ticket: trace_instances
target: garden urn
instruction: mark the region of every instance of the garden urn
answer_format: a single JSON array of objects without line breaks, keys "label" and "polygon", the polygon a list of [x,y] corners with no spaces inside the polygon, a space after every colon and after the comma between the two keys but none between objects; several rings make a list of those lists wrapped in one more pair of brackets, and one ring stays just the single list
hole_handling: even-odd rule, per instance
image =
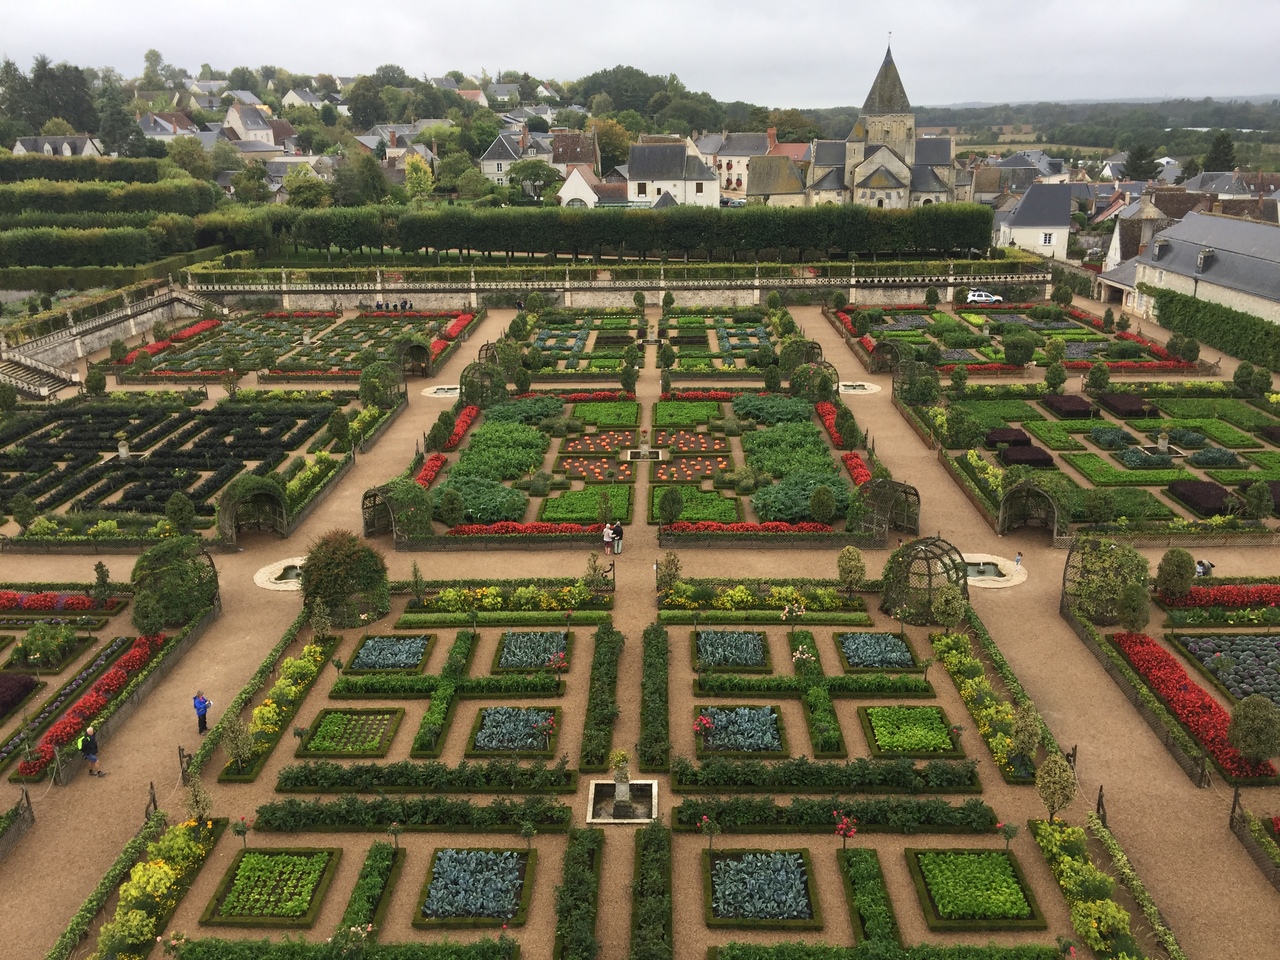
[{"label": "garden urn", "polygon": [[1160,453],[1167,453],[1169,446],[1169,436],[1168,432],[1162,430],[1158,436],[1157,446]]}]

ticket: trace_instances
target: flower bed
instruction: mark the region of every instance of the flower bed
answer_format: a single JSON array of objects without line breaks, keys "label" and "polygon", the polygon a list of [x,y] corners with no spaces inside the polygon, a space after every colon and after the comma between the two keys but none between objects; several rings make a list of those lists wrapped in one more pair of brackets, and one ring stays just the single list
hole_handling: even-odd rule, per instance
[{"label": "flower bed", "polygon": [[1199,516],[1206,517],[1228,515],[1234,515],[1239,502],[1237,495],[1219,484],[1210,481],[1198,480],[1179,480],[1169,484],[1168,493]]},{"label": "flower bed", "polygon": [[697,483],[706,478],[713,477],[717,471],[727,471],[733,468],[732,460],[727,455],[714,457],[690,456],[679,456],[667,461],[660,461],[653,464],[652,478],[655,482],[670,483]]},{"label": "flower bed", "polygon": [[709,755],[733,756],[745,754],[757,757],[787,757],[788,753],[779,710],[775,707],[736,706],[732,707],[704,707],[695,708],[695,735],[697,756],[702,757]]},{"label": "flower bed", "polygon": [[1151,638],[1143,634],[1119,633],[1111,638],[1131,665],[1213,759],[1228,781],[1274,778],[1277,772],[1271,763],[1254,764],[1244,759],[1226,738],[1231,716],[1218,702],[1198,685],[1175,658]]},{"label": "flower bed", "polygon": [[528,671],[551,670],[562,671],[568,669],[571,649],[571,637],[568,631],[505,631],[499,640],[492,671]]},{"label": "flower bed", "polygon": [[930,757],[937,756],[963,757],[946,716],[941,707],[927,706],[894,706],[890,707],[858,707],[858,713],[872,756]]},{"label": "flower bed", "polygon": [[603,529],[603,523],[586,523],[530,522],[501,521],[493,524],[461,524],[450,529],[446,535],[452,537],[476,537],[480,536],[523,537],[538,535],[587,534],[600,534]]},{"label": "flower bed", "polygon": [[1155,402],[1133,394],[1107,392],[1100,394],[1097,399],[1100,405],[1122,419],[1154,419],[1161,416]]},{"label": "flower bed", "polygon": [[787,523],[778,521],[771,521],[762,523],[701,521],[697,522],[678,521],[667,526],[667,532],[692,534],[711,533],[753,534],[764,533],[831,533],[832,529],[829,525],[812,522]]},{"label": "flower bed", "polygon": [[463,408],[457,416],[453,430],[445,446],[446,451],[456,449],[480,413],[480,408],[474,405],[470,405]]},{"label": "flower bed", "polygon": [[754,670],[769,671],[770,665],[766,634],[756,631],[728,630],[698,630],[693,635],[694,670]]},{"label": "flower bed", "polygon": [[511,757],[549,757],[554,754],[558,733],[560,708],[488,707],[480,710],[473,725],[465,756],[469,758],[482,758],[500,755]]},{"label": "flower bed", "polygon": [[4,721],[40,689],[45,685],[33,676],[27,674],[5,672],[0,674],[0,722]]},{"label": "flower bed", "polygon": [[872,478],[872,472],[860,454],[853,452],[847,452],[842,455],[842,460],[855,486],[860,487]]},{"label": "flower bed", "polygon": [[415,482],[424,488],[429,487],[445,464],[447,459],[443,453],[433,453],[425,460],[421,469],[415,477]]},{"label": "flower bed", "polygon": [[269,850],[243,850],[238,852],[213,897],[199,920],[200,925],[226,925],[248,927],[284,927],[308,929],[314,924],[342,854],[341,848],[277,848]]},{"label": "flower bed", "polygon": [[557,470],[562,470],[569,479],[584,479],[589,482],[612,482],[631,483],[634,479],[633,465],[629,462],[617,460],[611,457],[599,456],[561,456],[557,462]]},{"label": "flower bed", "polygon": [[905,853],[912,878],[916,886],[929,928],[934,932],[968,930],[1045,929],[1047,926],[1013,852],[987,850],[929,850],[907,849]]},{"label": "flower bed", "polygon": [[434,634],[419,635],[376,636],[368,634],[361,639],[344,671],[348,676],[387,671],[398,672],[422,672],[435,638]]},{"label": "flower bed", "polygon": [[[706,522],[713,522],[720,526],[740,526],[741,506],[736,498],[727,497],[716,491],[704,491],[694,486],[679,486],[683,504],[679,522],[669,525],[668,530],[691,524],[701,526]],[[653,486],[650,493],[649,523],[659,523],[659,503],[665,487]]]},{"label": "flower bed", "polygon": [[833,634],[846,672],[875,671],[890,669],[909,670],[918,666],[913,653],[903,638],[895,634],[876,632],[849,632]]},{"label": "flower bed", "polygon": [[385,757],[404,714],[404,708],[335,709],[327,708],[320,711],[297,748],[295,756],[302,758],[320,758]]},{"label": "flower bed", "polygon": [[739,927],[749,929],[821,929],[822,922],[807,849],[777,851],[727,850],[703,852],[704,893],[704,918],[709,927]]},{"label": "flower bed", "polygon": [[537,853],[507,849],[472,849],[442,848],[435,851],[419,899],[422,905],[412,922],[415,927],[427,929],[496,926],[522,926],[525,921],[532,893]]},{"label": "flower bed", "polygon": [[661,429],[655,432],[654,446],[670,448],[675,454],[692,453],[715,453],[726,452],[731,449],[729,441],[725,437],[715,434],[685,430],[675,430]]},{"label": "flower bed", "polygon": [[[96,605],[92,599],[85,595],[54,591],[27,592],[10,590],[0,590],[0,610],[21,610],[29,612],[78,611],[87,611],[95,609]],[[108,611],[118,606],[121,601],[114,597],[107,605]]]},{"label": "flower bed", "polygon": [[1084,397],[1076,395],[1049,395],[1040,400],[1041,405],[1061,419],[1091,419],[1097,417],[1098,413],[1095,406]]},{"label": "flower bed", "polygon": [[1003,427],[1004,428],[994,428],[988,431],[984,440],[984,445],[989,449],[995,449],[1001,444],[1011,447],[1031,447],[1031,439],[1023,429]]},{"label": "flower bed", "polygon": [[1280,584],[1268,583],[1256,584],[1216,584],[1212,586],[1193,585],[1183,597],[1174,599],[1160,594],[1159,601],[1169,608],[1212,607],[1218,606],[1242,608],[1280,605]]},{"label": "flower bed", "polygon": [[603,454],[614,453],[619,450],[635,446],[635,432],[631,430],[615,430],[611,429],[585,434],[581,436],[564,440],[561,445],[560,453],[599,453]]}]

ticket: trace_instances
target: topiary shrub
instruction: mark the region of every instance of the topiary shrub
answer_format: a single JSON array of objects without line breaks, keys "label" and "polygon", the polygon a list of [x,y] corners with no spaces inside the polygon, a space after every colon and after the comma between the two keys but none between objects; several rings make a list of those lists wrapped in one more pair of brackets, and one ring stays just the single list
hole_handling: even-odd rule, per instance
[{"label": "topiary shrub", "polygon": [[1158,565],[1155,584],[1157,592],[1164,598],[1176,600],[1186,596],[1193,583],[1195,572],[1195,563],[1191,553],[1179,548],[1173,548],[1165,552]]},{"label": "topiary shrub", "polygon": [[[195,536],[182,536],[165,539],[142,554],[136,562],[132,574],[135,598],[134,603],[135,619],[140,606],[145,608],[152,600],[163,625],[177,626],[187,623],[212,604],[217,593],[217,575],[212,565],[202,554],[202,545]],[[143,625],[135,621],[135,625],[146,634]]]},{"label": "topiary shrub", "polygon": [[383,615],[390,610],[389,586],[386,563],[381,553],[365,545],[351,531],[336,529],[324,534],[312,544],[301,570],[301,583],[305,605],[317,600],[325,603],[336,626],[355,626],[362,622],[362,616]]}]

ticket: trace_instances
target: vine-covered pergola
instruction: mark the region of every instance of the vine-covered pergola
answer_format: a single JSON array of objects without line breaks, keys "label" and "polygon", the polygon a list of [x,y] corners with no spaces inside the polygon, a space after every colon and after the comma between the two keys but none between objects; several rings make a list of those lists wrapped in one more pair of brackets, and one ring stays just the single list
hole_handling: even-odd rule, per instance
[{"label": "vine-covered pergola", "polygon": [[227,543],[236,544],[238,532],[244,529],[270,530],[285,538],[288,534],[288,512],[284,490],[277,481],[253,475],[242,475],[229,485],[219,501],[217,511],[217,524],[220,537]]},{"label": "vine-covered pergola", "polygon": [[902,615],[913,622],[922,616],[927,619],[936,593],[945,584],[955,584],[967,600],[967,566],[962,554],[953,544],[939,537],[926,537],[912,541],[897,549],[889,558],[884,568],[880,611],[896,617]]},{"label": "vine-covered pergola", "polygon": [[870,352],[870,360],[869,373],[892,372],[900,362],[901,356],[898,346],[890,340],[880,340]]},{"label": "vine-covered pergola", "polygon": [[867,482],[861,489],[862,499],[867,508],[867,516],[874,519],[874,526],[885,529],[890,528],[918,536],[921,501],[918,489],[909,484],[884,477],[877,477]]},{"label": "vine-covered pergola", "polygon": [[1035,482],[1034,478],[1027,478],[1015,484],[1000,498],[997,531],[1002,536],[1011,530],[1023,527],[1045,527],[1054,535],[1066,533],[1069,517],[1053,495]]},{"label": "vine-covered pergola", "polygon": [[476,361],[470,364],[463,370],[460,379],[460,393],[463,403],[485,407],[504,394],[506,390],[506,379],[501,369],[495,364]]}]

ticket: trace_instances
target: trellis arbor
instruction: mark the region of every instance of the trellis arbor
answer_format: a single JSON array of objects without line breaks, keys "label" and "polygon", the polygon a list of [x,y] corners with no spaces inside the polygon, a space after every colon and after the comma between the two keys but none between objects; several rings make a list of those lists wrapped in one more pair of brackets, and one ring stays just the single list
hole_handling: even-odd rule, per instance
[{"label": "trellis arbor", "polygon": [[1045,527],[1055,536],[1066,533],[1069,516],[1051,493],[1037,484],[1033,478],[1027,478],[1015,484],[1005,492],[1000,501],[997,528],[998,535],[1003,535],[1011,530],[1026,526]]},{"label": "trellis arbor", "polygon": [[865,523],[870,520],[873,529],[887,530],[892,529],[918,536],[921,500],[918,490],[912,485],[885,477],[877,477],[867,482],[861,489],[862,498],[867,510]]},{"label": "trellis arbor", "polygon": [[247,529],[274,531],[282,537],[287,537],[289,524],[285,491],[277,478],[243,474],[229,485],[219,501],[217,511],[217,525],[221,540],[234,545],[240,530]]},{"label": "trellis arbor", "polygon": [[506,394],[506,379],[502,369],[491,363],[473,362],[463,370],[460,380],[460,394],[463,403],[469,405],[473,404],[483,409]]},{"label": "trellis arbor", "polygon": [[930,622],[933,600],[941,586],[948,583],[956,585],[967,600],[967,567],[961,552],[946,540],[936,537],[927,537],[912,541],[897,549],[888,559],[882,575],[883,583],[880,611],[910,622]]},{"label": "trellis arbor", "polygon": [[870,354],[869,373],[893,372],[898,366],[902,357],[898,345],[889,340],[882,340],[875,345]]}]

